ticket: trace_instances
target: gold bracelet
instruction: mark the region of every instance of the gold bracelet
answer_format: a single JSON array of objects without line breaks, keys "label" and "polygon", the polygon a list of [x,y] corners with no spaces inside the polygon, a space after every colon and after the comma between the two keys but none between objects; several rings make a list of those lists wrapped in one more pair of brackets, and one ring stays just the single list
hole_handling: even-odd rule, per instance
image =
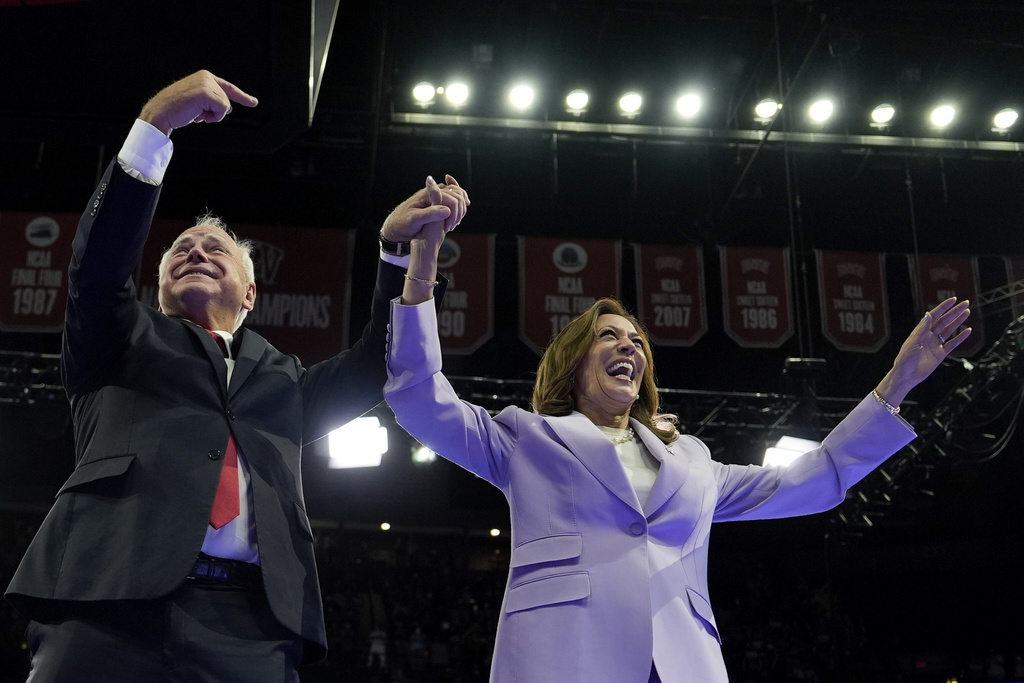
[{"label": "gold bracelet", "polygon": [[439,281],[433,280],[428,280],[415,277],[406,274],[404,279],[416,282],[433,286],[437,285]]},{"label": "gold bracelet", "polygon": [[895,415],[900,412],[900,407],[892,405],[883,398],[876,390],[872,390],[872,394],[880,404],[892,414]]}]

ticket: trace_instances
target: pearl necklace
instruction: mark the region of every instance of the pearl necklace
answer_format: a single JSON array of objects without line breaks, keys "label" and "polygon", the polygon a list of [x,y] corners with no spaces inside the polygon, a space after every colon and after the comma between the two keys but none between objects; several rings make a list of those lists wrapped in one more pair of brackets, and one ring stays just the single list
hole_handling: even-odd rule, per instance
[{"label": "pearl necklace", "polygon": [[626,432],[623,436],[619,437],[610,437],[613,444],[617,445],[621,445],[627,442],[631,441],[635,438],[635,434],[633,428],[627,428]]}]

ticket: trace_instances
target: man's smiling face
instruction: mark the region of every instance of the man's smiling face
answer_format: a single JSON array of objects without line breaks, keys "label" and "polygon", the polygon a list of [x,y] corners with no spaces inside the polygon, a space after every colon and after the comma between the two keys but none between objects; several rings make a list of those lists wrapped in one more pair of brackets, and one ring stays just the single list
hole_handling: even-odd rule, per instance
[{"label": "man's smiling face", "polygon": [[241,251],[230,236],[221,229],[206,225],[199,225],[184,231],[169,248],[159,279],[159,301],[161,310],[168,315],[185,318],[210,329],[224,329],[229,332],[235,329],[233,322],[241,309],[251,310],[255,299],[255,284],[249,280],[242,262]]}]

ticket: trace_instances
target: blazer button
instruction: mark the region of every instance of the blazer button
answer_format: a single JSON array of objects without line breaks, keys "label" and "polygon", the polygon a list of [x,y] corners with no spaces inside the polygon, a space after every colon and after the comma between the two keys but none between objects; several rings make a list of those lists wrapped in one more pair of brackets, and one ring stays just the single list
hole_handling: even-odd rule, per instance
[{"label": "blazer button", "polygon": [[643,524],[637,522],[630,525],[629,530],[631,534],[635,536],[641,536],[644,532],[644,528]]},{"label": "blazer button", "polygon": [[227,416],[229,420],[234,420],[235,416],[232,411],[228,410],[227,412],[226,410],[226,416]]},{"label": "blazer button", "polygon": [[218,460],[221,456],[221,451],[217,449],[213,449],[208,452],[208,457],[212,460]]}]

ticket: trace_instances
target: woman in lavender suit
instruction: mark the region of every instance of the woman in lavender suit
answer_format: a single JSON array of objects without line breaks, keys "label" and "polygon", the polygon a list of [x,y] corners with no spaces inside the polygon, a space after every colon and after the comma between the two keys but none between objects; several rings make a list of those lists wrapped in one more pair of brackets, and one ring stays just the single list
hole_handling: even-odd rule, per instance
[{"label": "woman in lavender suit", "polygon": [[969,315],[967,302],[945,301],[926,314],[905,341],[886,377],[817,447],[786,467],[724,465],[711,459],[707,446],[661,417],[647,337],[640,325],[616,300],[602,299],[560,332],[542,357],[533,394],[533,413],[510,406],[494,417],[482,408],[460,400],[443,375],[435,312],[430,302],[438,250],[445,232],[440,226],[426,238],[414,240],[404,296],[392,302],[386,397],[400,424],[421,443],[500,488],[510,503],[512,535],[511,566],[498,625],[490,679],[494,683],[644,683],[648,681],[717,683],[727,681],[716,621],[709,601],[706,570],[711,522],[776,518],[826,511],[843,501],[846,490],[915,437],[911,426],[896,414],[898,403],[971,333],[969,328],[956,332]]}]

